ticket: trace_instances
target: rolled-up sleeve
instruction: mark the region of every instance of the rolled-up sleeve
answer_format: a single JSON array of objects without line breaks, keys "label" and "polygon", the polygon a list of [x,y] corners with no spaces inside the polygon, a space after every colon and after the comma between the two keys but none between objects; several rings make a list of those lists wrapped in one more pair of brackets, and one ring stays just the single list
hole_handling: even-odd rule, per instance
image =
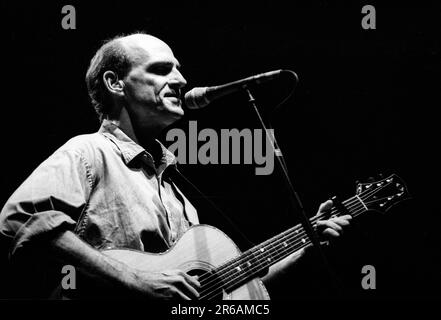
[{"label": "rolled-up sleeve", "polygon": [[0,216],[0,234],[11,239],[10,258],[14,257],[17,253],[30,246],[43,236],[51,232],[59,230],[74,230],[75,226],[83,211],[87,209],[87,202],[93,186],[93,175],[89,163],[80,151],[60,149],[47,159],[31,174],[13,194],[2,209]]}]

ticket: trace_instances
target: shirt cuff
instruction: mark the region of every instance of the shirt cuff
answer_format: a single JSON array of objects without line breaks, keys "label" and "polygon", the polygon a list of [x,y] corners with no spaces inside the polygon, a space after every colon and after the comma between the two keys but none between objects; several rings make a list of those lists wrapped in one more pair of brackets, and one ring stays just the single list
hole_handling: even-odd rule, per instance
[{"label": "shirt cuff", "polygon": [[59,211],[46,211],[33,214],[28,221],[21,226],[13,240],[10,255],[11,258],[17,251],[31,243],[43,235],[58,229],[73,230],[76,224],[74,220],[64,213]]}]

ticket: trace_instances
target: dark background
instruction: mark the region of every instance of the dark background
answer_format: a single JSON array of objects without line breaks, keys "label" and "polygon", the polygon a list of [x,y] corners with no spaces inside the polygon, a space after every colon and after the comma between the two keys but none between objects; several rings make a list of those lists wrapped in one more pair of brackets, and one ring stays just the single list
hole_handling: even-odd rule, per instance
[{"label": "dark background", "polygon": [[[340,284],[340,291],[333,288],[319,259],[312,253],[300,263],[289,279],[273,291],[273,298],[336,297],[339,291],[345,297],[365,299],[440,297],[441,265],[438,152],[439,101],[441,5],[433,2],[411,4],[343,1],[292,1],[288,4],[275,1],[251,2],[224,2],[186,1],[178,5],[166,1],[156,4],[146,1],[108,1],[91,4],[84,1],[36,2],[7,1],[2,3],[4,29],[2,76],[5,81],[2,100],[2,166],[0,202],[4,202],[36,166],[72,136],[97,131],[99,124],[88,99],[84,78],[89,61],[104,39],[142,29],[168,42],[183,66],[183,73],[188,82],[187,88],[220,84],[262,72],[278,69],[292,69],[299,75],[300,81],[293,96],[274,114],[270,111],[290,90],[290,82],[285,79],[261,86],[253,91],[266,116],[273,114],[273,126],[287,162],[291,178],[310,216],[314,215],[319,204],[335,194],[343,200],[355,194],[355,180],[364,180],[379,173],[386,175],[397,173],[407,184],[413,199],[394,206],[386,215],[372,214],[357,221],[326,253]],[[299,222],[298,213],[290,208],[288,194],[277,172],[270,176],[255,176],[253,165],[185,165],[182,171],[222,209],[249,240],[256,244]],[[187,129],[188,120],[198,120],[198,128],[260,128],[256,116],[247,104],[245,95],[239,93],[219,100],[203,110],[187,112],[186,117],[176,125]],[[201,222],[217,226],[229,234],[244,250],[250,246],[238,232],[187,186],[182,185],[198,208]],[[8,268],[5,250],[7,244],[2,242],[0,299],[12,297],[15,287]],[[361,288],[361,269],[366,263],[376,267],[378,289],[366,291]],[[366,4],[376,5],[377,30],[363,30],[361,7]],[[61,8],[67,4],[75,5],[77,18],[75,30],[63,30]]]}]

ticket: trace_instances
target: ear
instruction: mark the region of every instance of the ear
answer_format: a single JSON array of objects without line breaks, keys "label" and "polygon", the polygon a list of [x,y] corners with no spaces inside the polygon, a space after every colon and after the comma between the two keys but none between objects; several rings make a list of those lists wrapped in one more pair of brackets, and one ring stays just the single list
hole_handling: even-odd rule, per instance
[{"label": "ear", "polygon": [[105,71],[103,75],[103,79],[105,86],[110,93],[121,97],[124,96],[124,83],[123,81],[118,79],[118,75],[115,72],[111,71]]}]

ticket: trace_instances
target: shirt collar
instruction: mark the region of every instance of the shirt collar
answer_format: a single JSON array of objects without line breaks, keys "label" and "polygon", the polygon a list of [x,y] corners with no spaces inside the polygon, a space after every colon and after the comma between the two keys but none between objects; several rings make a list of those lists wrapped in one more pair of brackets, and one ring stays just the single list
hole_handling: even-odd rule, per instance
[{"label": "shirt collar", "polygon": [[[126,165],[129,166],[130,164],[137,156],[142,154],[142,157],[149,166],[156,170],[154,163],[153,158],[150,153],[127,136],[115,123],[110,120],[104,119],[98,132],[104,135],[112,141],[117,147],[120,151],[123,159]],[[161,147],[162,151],[162,156],[160,165],[158,167],[163,169],[159,171],[164,171],[168,166],[172,165],[176,166],[177,160],[173,153],[168,150],[160,141],[156,139]]]}]

